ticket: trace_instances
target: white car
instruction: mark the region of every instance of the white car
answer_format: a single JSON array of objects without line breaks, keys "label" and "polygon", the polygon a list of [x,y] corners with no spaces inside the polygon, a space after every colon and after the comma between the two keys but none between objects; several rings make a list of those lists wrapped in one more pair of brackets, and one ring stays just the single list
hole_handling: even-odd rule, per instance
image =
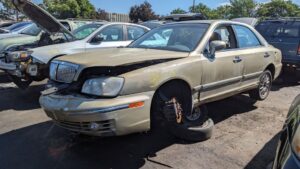
[{"label": "white car", "polygon": [[[104,48],[120,47],[129,45],[134,40],[138,38],[148,31],[149,31],[149,28],[136,24],[113,22],[96,22],[84,25],[73,31],[67,34],[63,34],[65,39],[67,39],[69,42],[34,48],[27,51],[22,51],[12,52],[6,55],[4,60],[0,61],[0,69],[1,69],[8,73],[14,83],[21,88],[26,88],[30,85],[32,81],[40,81],[48,78],[49,64],[51,60],[60,56],[91,51],[95,49]],[[39,7],[28,1],[22,1],[14,1],[16,7],[28,17],[49,32],[50,29],[57,30],[65,29],[64,26],[48,13]],[[43,14],[49,16],[48,18],[53,20],[46,22],[55,23],[59,24],[45,25],[43,20],[39,20],[36,15],[31,13],[33,7],[35,11],[39,10]]]}]

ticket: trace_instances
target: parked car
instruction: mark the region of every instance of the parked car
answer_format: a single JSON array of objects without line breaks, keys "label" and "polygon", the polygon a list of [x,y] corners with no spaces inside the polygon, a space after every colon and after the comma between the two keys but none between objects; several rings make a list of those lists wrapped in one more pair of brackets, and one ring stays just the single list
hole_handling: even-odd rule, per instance
[{"label": "parked car", "polygon": [[12,21],[1,21],[0,24],[0,28],[5,28],[10,26],[18,22]]},{"label": "parked car", "polygon": [[[265,20],[259,23],[256,27],[256,28],[264,37],[270,44],[279,49],[282,51],[283,58],[282,62],[284,67],[293,67],[297,69],[295,70],[300,70],[300,40],[299,42],[300,36],[300,18],[280,18],[278,19],[271,19]],[[299,71],[298,74],[299,76]]]},{"label": "parked car", "polygon": [[213,125],[213,121],[207,118],[203,104],[218,100],[243,92],[249,92],[251,98],[262,100],[267,98],[273,80],[277,78],[281,70],[281,51],[268,44],[256,30],[248,25],[230,21],[187,21],[167,24],[150,31],[125,48],[104,49],[86,53],[63,56],[53,60],[50,65],[50,82],[40,98],[40,104],[48,116],[53,119],[56,124],[70,130],[87,134],[101,136],[123,135],[131,133],[146,131],[152,128],[160,128],[162,124],[178,137],[194,141],[210,138]]},{"label": "parked car", "polygon": [[300,128],[299,124],[300,120],[300,95],[296,97],[291,106],[281,134],[276,153],[276,156],[273,165],[273,169],[300,169],[300,159],[299,161],[300,155]]},{"label": "parked car", "polygon": [[21,22],[17,23],[5,28],[0,28],[0,34],[14,33],[18,33],[22,31],[25,28],[31,25],[33,23],[28,21],[27,21],[25,22]]},{"label": "parked car", "polygon": [[174,22],[174,21],[176,22],[181,21],[196,20],[205,20],[206,18],[203,14],[199,13],[188,13],[184,14],[172,14],[168,16],[163,17],[162,20],[166,21],[167,22]]},{"label": "parked car", "polygon": [[23,13],[35,23],[17,34],[6,34],[0,35],[0,59],[7,52],[14,51],[41,46],[53,44],[66,42],[72,40],[73,36],[71,32],[69,32],[89,22],[83,21],[79,23],[79,21],[65,20],[57,20],[47,12],[38,6],[26,0],[22,1],[17,0],[12,2],[14,2],[16,7],[19,7],[18,10]]}]

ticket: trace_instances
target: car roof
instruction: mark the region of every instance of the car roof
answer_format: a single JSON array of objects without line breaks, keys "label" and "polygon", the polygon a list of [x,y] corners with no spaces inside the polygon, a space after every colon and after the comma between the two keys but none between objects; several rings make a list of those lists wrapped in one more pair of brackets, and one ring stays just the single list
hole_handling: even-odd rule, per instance
[{"label": "car roof", "polygon": [[234,24],[243,25],[248,27],[249,25],[239,22],[227,20],[190,20],[192,21],[187,21],[175,22],[171,22],[166,24],[166,25],[173,24],[190,24],[188,23],[193,24],[197,23],[202,24],[223,24],[221,23],[228,24]]}]

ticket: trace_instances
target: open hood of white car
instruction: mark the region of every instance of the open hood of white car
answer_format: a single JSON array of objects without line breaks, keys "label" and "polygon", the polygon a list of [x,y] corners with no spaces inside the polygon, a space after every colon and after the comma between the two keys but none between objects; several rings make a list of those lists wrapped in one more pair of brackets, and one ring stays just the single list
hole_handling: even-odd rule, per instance
[{"label": "open hood of white car", "polygon": [[40,7],[36,5],[28,0],[14,0],[12,1],[17,10],[18,10],[28,17],[29,18],[41,28],[50,34],[63,33],[65,33],[71,36],[72,37],[74,37],[72,33],[66,28],[54,17],[46,11]]}]

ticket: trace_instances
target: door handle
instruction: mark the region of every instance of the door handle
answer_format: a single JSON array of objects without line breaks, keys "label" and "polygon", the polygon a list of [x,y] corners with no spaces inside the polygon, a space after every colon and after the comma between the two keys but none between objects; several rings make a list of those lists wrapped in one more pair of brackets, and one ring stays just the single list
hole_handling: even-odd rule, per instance
[{"label": "door handle", "polygon": [[270,54],[269,53],[265,53],[264,56],[264,58],[266,58],[270,57]]},{"label": "door handle", "polygon": [[242,59],[238,56],[237,56],[233,59],[233,63],[238,63],[242,61]]}]

